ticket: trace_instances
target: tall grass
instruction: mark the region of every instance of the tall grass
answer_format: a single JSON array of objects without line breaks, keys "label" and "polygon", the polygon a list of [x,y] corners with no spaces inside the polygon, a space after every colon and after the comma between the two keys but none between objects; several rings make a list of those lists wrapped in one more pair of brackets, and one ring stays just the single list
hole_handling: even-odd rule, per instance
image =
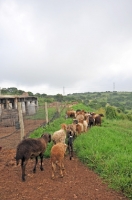
[{"label": "tall grass", "polygon": [[128,121],[118,120],[108,121],[110,120],[104,120],[104,126],[100,127],[93,127],[85,134],[80,135],[74,142],[74,146],[76,153],[80,160],[97,173],[107,181],[110,187],[118,191],[122,191],[124,194],[130,198],[132,198],[132,123]]}]

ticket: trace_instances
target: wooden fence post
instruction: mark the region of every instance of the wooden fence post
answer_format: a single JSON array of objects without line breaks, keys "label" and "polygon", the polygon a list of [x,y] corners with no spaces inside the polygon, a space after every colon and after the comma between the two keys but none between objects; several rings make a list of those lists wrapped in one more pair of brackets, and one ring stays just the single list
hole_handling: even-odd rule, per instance
[{"label": "wooden fence post", "polygon": [[48,117],[48,113],[47,102],[45,102],[45,108],[46,120],[46,124],[49,122]]},{"label": "wooden fence post", "polygon": [[22,113],[21,102],[18,102],[18,112],[19,116],[20,130],[21,140],[23,140],[25,135],[24,134],[24,128],[23,117]]}]

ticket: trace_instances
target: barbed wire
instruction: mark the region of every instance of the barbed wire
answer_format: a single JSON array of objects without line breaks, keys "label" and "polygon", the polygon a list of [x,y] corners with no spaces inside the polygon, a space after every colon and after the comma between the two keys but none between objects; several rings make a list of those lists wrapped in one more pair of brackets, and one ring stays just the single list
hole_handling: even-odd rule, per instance
[{"label": "barbed wire", "polygon": [[0,139],[4,139],[8,137],[9,137],[19,131],[17,130],[14,131],[14,132],[8,135],[1,137]]}]

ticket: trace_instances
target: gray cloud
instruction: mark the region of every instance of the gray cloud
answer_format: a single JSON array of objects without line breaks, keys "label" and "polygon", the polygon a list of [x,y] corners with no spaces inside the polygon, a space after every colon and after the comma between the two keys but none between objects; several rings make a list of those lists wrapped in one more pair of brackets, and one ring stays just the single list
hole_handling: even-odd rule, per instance
[{"label": "gray cloud", "polygon": [[1,72],[0,87],[18,87],[27,91],[37,92],[51,94],[62,93],[64,86],[66,93],[83,92],[106,91],[113,90],[113,83],[115,83],[115,89],[121,91],[131,91],[132,79],[132,70],[131,66],[132,60],[132,21],[131,23],[132,15],[131,9],[132,5],[131,0],[113,0],[108,2],[104,0],[97,1],[83,0],[58,1],[48,0],[40,1],[0,0],[0,58]]}]

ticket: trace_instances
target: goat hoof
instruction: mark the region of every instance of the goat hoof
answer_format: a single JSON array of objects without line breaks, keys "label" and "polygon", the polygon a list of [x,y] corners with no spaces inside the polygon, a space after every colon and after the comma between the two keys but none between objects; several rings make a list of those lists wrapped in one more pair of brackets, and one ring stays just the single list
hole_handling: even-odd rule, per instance
[{"label": "goat hoof", "polygon": [[44,171],[44,168],[40,168],[41,171]]},{"label": "goat hoof", "polygon": [[36,173],[36,170],[33,170],[33,173]]}]

